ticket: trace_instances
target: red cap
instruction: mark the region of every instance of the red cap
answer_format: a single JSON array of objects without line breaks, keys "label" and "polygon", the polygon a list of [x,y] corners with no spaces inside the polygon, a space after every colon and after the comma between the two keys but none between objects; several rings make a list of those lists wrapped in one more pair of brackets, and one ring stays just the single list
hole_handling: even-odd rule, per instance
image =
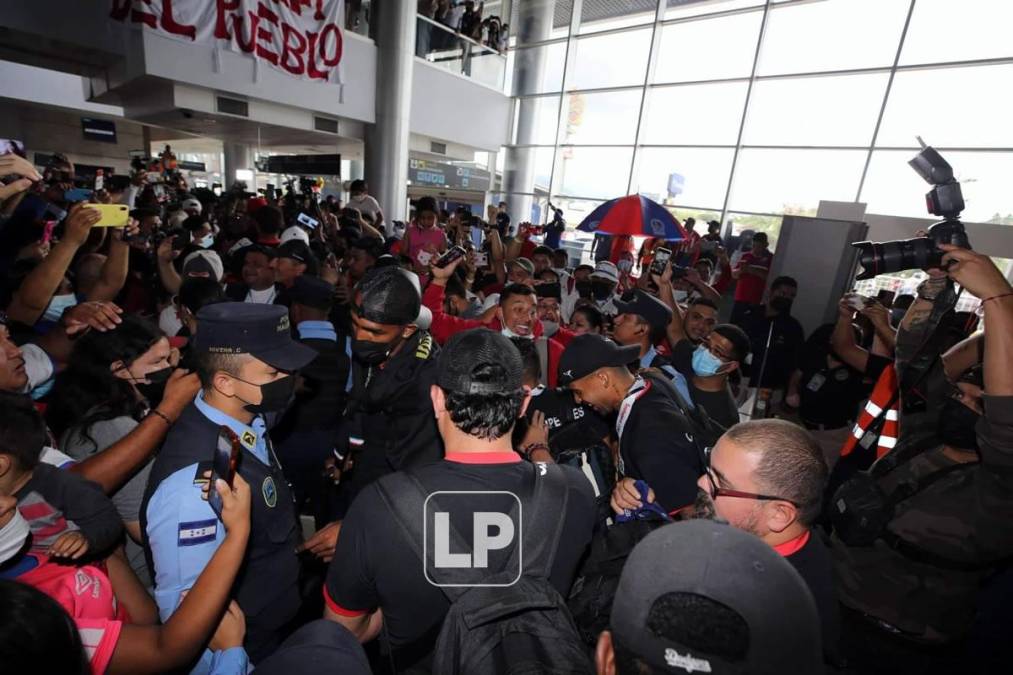
[{"label": "red cap", "polygon": [[258,196],[248,199],[247,204],[247,213],[251,214],[260,208],[264,207],[268,205],[266,198]]}]

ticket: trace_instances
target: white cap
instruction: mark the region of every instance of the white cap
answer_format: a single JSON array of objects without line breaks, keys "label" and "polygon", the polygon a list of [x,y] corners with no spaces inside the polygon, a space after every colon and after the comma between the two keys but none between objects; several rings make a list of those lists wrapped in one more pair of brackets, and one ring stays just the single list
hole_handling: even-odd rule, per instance
[{"label": "white cap", "polygon": [[199,259],[203,259],[207,267],[210,267],[216,281],[221,281],[224,274],[224,267],[221,259],[216,252],[206,249],[202,249],[190,253],[184,260],[182,268],[185,276],[191,263]]},{"label": "white cap", "polygon": [[424,305],[421,305],[418,317],[414,322],[418,329],[423,330],[428,330],[432,323],[432,311]]},{"label": "white cap", "polygon": [[201,202],[197,199],[192,197],[185,200],[181,203],[181,208],[185,211],[193,211],[195,215],[201,215],[203,208]]},{"label": "white cap", "polygon": [[250,246],[251,246],[255,243],[248,238],[244,237],[235,243],[232,247],[228,249],[227,254],[231,256],[241,249]]},{"label": "white cap", "polygon": [[499,304],[500,294],[496,293],[492,293],[486,297],[482,305],[481,311],[483,312],[487,311],[491,308]]},{"label": "white cap", "polygon": [[184,211],[180,210],[178,211],[174,211],[168,218],[168,225],[170,229],[182,227],[183,222],[190,216]]},{"label": "white cap", "polygon": [[310,241],[308,233],[296,224],[285,229],[280,236],[280,242],[283,244],[288,241],[293,240],[299,240],[309,245]]},{"label": "white cap", "polygon": [[591,275],[592,278],[600,278],[605,279],[614,283],[618,283],[619,279],[618,270],[616,265],[609,261],[604,260],[598,262],[595,267],[595,271]]}]

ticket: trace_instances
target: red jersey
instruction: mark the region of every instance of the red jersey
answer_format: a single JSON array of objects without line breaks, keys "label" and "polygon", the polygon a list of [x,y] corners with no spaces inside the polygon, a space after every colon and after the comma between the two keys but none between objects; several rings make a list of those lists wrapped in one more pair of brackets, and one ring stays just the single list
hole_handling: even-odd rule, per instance
[{"label": "red jersey", "polygon": [[[750,273],[743,273],[739,278],[736,286],[734,298],[735,302],[743,302],[751,304],[761,304],[766,283],[766,279]],[[761,267],[769,271],[773,256],[768,250],[756,257],[751,251],[743,254],[735,270],[741,270],[750,265]]]}]

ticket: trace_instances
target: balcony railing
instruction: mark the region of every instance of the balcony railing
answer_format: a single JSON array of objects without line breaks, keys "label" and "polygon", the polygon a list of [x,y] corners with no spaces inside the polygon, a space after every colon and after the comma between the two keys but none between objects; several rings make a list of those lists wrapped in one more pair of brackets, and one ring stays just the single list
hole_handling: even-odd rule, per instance
[{"label": "balcony railing", "polygon": [[434,65],[452,72],[469,77],[483,84],[499,90],[503,90],[506,64],[506,57],[494,48],[484,45],[424,16],[417,16],[416,56]]}]

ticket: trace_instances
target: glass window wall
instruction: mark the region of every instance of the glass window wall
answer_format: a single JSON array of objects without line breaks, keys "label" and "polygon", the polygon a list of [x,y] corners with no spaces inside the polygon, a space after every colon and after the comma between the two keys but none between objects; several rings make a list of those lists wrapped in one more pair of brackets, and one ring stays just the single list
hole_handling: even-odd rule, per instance
[{"label": "glass window wall", "polygon": [[[1013,224],[1013,194],[1003,182],[1013,171],[1013,128],[1004,117],[1013,103],[1013,43],[1006,34],[1013,23],[1013,3],[994,0],[961,0],[959,10],[951,0],[781,0],[768,4],[761,0],[534,0],[512,4],[512,89],[526,103],[514,106],[513,148],[498,154],[526,162],[525,181],[509,189],[570,204],[566,219],[573,225],[599,201],[638,191],[659,200],[681,217],[707,212],[733,225],[733,231],[763,229],[775,238],[783,214],[814,214],[820,200],[864,201],[870,213],[927,218],[922,197],[929,187],[906,164],[918,150],[916,134],[942,152],[962,182],[967,206],[965,220]],[[521,13],[528,33],[520,37]]]}]

